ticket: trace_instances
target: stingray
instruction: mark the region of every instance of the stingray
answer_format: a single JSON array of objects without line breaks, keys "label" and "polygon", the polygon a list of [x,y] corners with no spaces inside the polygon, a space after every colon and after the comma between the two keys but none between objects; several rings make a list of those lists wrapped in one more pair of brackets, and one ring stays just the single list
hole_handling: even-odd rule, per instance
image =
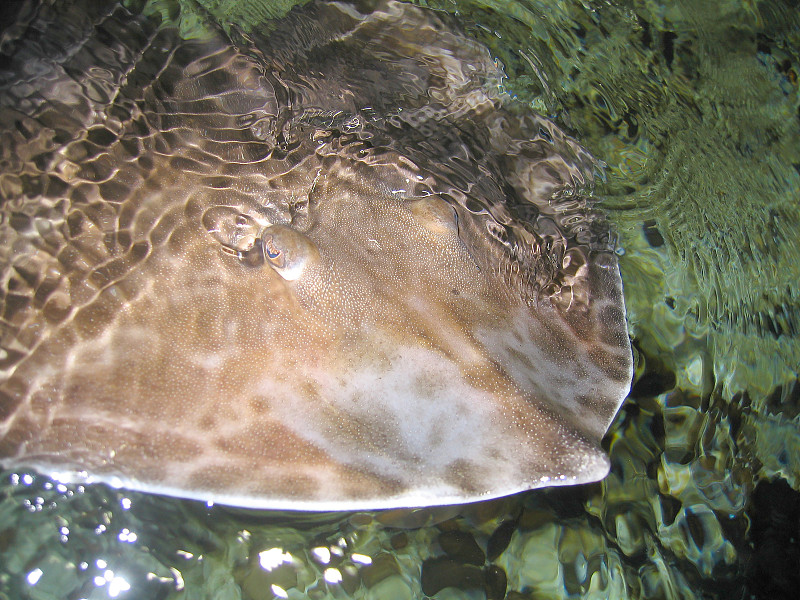
[{"label": "stingray", "polygon": [[0,463],[7,468],[32,468],[63,481],[103,482],[124,488],[250,508],[341,510],[455,504],[503,496],[534,488],[596,481],[610,469],[599,443],[629,389],[633,366],[611,227],[590,196],[598,163],[575,140],[504,93],[502,67],[447,14],[395,2],[379,2],[369,10],[341,2],[306,4],[259,32],[206,24],[190,34],[165,18],[102,3],[58,2],[28,8],[2,33],[0,83]]}]

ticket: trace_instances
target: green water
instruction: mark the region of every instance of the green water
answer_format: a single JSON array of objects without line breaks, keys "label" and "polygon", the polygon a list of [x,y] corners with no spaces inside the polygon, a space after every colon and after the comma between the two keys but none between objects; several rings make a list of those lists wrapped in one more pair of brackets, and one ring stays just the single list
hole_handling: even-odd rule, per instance
[{"label": "green water", "polygon": [[[437,592],[436,598],[778,598],[794,589],[798,563],[796,494],[800,487],[800,357],[799,248],[800,200],[800,12],[788,2],[684,2],[429,2],[421,4],[458,12],[466,30],[486,44],[505,66],[507,91],[566,128],[606,165],[606,180],[595,190],[615,223],[624,252],[621,263],[637,369],[633,391],[604,441],[612,460],[612,474],[601,484],[529,494],[443,516],[436,525],[396,520],[377,514],[288,515],[242,512],[100,487],[61,487],[38,475],[5,474],[0,492],[0,598],[359,598],[414,598]],[[285,10],[277,3],[200,2],[213,13],[242,27],[267,27],[265,20]],[[203,27],[197,4],[185,2],[182,24],[186,36]],[[150,9],[178,18],[174,3],[153,2]]]}]

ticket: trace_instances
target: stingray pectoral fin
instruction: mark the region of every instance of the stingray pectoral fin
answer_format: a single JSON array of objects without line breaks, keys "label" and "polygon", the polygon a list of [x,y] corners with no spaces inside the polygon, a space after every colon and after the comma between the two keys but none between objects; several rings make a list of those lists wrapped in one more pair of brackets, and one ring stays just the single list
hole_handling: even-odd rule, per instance
[{"label": "stingray pectoral fin", "polygon": [[[401,344],[394,346],[391,365],[367,356],[350,372],[332,373],[314,367],[314,354],[307,347],[302,373],[288,361],[283,366],[284,379],[277,364],[267,371],[265,357],[256,354],[225,358],[217,354],[164,357],[169,348],[159,342],[150,354],[137,356],[133,346],[119,344],[128,334],[112,333],[112,343],[83,348],[64,377],[61,400],[48,414],[34,411],[17,421],[4,441],[24,440],[4,462],[7,466],[30,466],[66,479],[84,477],[132,489],[246,507],[319,510],[403,507],[460,503],[502,496],[538,487],[595,481],[607,474],[608,462],[595,440],[590,440],[545,401],[518,392],[502,372],[486,365],[465,378],[465,370],[437,352]],[[42,408],[50,387],[33,392],[30,403]],[[164,340],[181,333],[167,322],[159,333]],[[357,354],[349,353],[345,364],[353,364]]]},{"label": "stingray pectoral fin", "polygon": [[81,419],[57,419],[48,429],[48,434],[17,466],[26,466],[48,473],[65,482],[102,482],[116,487],[251,508],[322,509],[327,506],[346,508],[360,504],[366,506],[386,492],[387,482],[335,461],[285,426],[271,421],[248,425],[238,434],[216,439],[211,444],[195,431],[188,432],[173,422],[168,426],[153,424],[146,431],[134,424],[101,418],[90,424]]}]

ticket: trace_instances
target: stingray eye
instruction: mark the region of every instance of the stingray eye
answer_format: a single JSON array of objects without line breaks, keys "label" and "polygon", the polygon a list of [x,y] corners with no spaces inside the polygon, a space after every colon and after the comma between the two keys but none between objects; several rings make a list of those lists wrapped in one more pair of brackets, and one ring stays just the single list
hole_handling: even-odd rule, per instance
[{"label": "stingray eye", "polygon": [[285,265],[285,255],[276,245],[274,239],[274,235],[265,235],[262,239],[263,248],[265,256],[273,265],[279,268],[283,268]]},{"label": "stingray eye", "polygon": [[283,225],[275,225],[266,228],[262,234],[261,244],[266,261],[286,280],[293,281],[302,276],[309,266],[318,260],[320,254],[313,242],[305,235]]},{"label": "stingray eye", "polygon": [[458,222],[457,215],[453,207],[445,200],[437,196],[431,196],[416,200],[410,203],[410,209],[415,218],[420,222],[420,224],[433,233],[444,234],[458,234]]}]

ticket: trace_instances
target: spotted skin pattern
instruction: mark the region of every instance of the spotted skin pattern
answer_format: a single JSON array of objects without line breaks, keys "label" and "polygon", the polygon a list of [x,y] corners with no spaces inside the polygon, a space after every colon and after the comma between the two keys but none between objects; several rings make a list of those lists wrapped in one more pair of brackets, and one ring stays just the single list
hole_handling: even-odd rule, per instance
[{"label": "spotted skin pattern", "polygon": [[249,507],[328,510],[452,504],[500,496],[531,488],[595,481],[607,474],[608,462],[598,445],[630,386],[632,365],[619,272],[609,227],[589,199],[594,160],[551,122],[516,107],[501,93],[502,72],[484,47],[465,36],[447,16],[388,0],[366,15],[343,3],[313,3],[289,14],[265,38],[215,29],[186,41],[172,25],[130,13],[122,7],[74,0],[42,8],[7,33],[0,82],[0,461],[4,467],[32,467],[62,479],[109,482],[133,489]]}]

